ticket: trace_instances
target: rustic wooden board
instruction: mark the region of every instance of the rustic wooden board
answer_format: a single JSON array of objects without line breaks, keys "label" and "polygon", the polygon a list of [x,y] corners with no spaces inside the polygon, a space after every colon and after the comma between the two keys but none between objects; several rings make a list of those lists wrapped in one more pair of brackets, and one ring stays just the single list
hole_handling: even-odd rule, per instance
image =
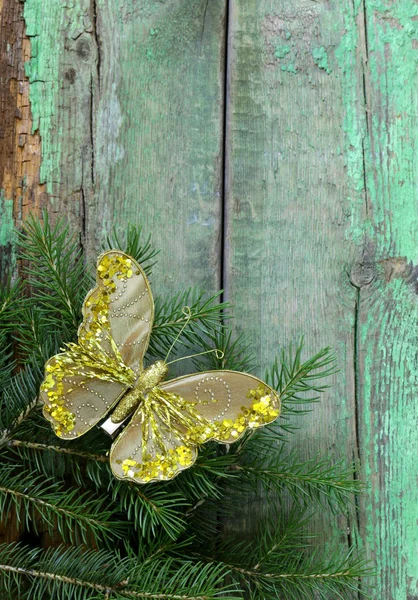
[{"label": "rustic wooden board", "polygon": [[[342,369],[335,379],[335,385],[322,403],[300,422],[301,432],[293,441],[307,457],[319,452],[351,461],[356,454],[353,353],[354,349],[354,313],[355,293],[345,273],[354,251],[344,237],[350,207],[343,151],[344,145],[342,92],[334,52],[339,42],[344,25],[341,9],[336,5],[301,2],[233,1],[230,16],[231,49],[229,75],[230,97],[227,133],[227,226],[226,287],[229,298],[236,306],[239,328],[250,332],[253,346],[261,365],[270,365],[280,346],[299,339],[305,333],[306,355],[328,345],[334,348]],[[340,514],[335,528],[319,517],[315,528],[324,531],[324,539],[347,546],[351,543],[352,531],[347,536],[348,521]],[[318,64],[316,54],[321,53],[322,62]]]},{"label": "rustic wooden board", "polygon": [[418,221],[417,202],[418,167],[416,150],[418,138],[417,120],[418,96],[417,50],[418,46],[418,6],[416,2],[374,2],[367,0],[363,9],[367,35],[367,67],[365,71],[365,95],[367,114],[364,169],[367,200],[366,223],[357,222],[364,234],[364,262],[368,265],[369,275],[361,280],[358,292],[358,344],[360,432],[363,477],[370,485],[369,492],[362,502],[362,519],[366,549],[375,561],[379,575],[374,597],[413,600],[418,597],[418,463],[416,456],[418,445],[417,360],[418,319],[417,302]]},{"label": "rustic wooden board", "polygon": [[[304,331],[309,351],[330,344],[335,350],[342,368],[324,402],[305,420],[296,439],[307,456],[318,450],[334,457],[361,458],[359,473],[368,486],[359,510],[332,529],[320,520],[326,539],[349,547],[359,524],[367,554],[375,565],[377,576],[373,599],[411,600],[417,597],[418,557],[417,528],[418,506],[416,448],[418,444],[416,389],[417,308],[414,265],[417,259],[416,163],[415,159],[417,98],[416,49],[418,6],[408,2],[341,2],[232,0],[230,15],[229,96],[226,149],[227,250],[225,280],[229,298],[236,304],[239,328],[249,330],[261,364],[268,364],[277,351],[278,344],[295,339]],[[253,526],[244,518],[245,528]]]},{"label": "rustic wooden board", "polygon": [[93,260],[105,235],[116,223],[122,231],[128,222],[142,223],[146,232],[152,232],[155,247],[164,249],[153,277],[153,290],[180,290],[193,285],[204,285],[209,292],[218,291],[220,281],[219,260],[221,241],[224,93],[225,0],[132,0],[121,2],[78,0],[72,3],[10,0],[0,0],[2,42],[0,72],[2,79],[0,113],[3,117],[0,134],[7,143],[0,152],[0,267],[13,260],[14,248],[13,226],[30,212],[40,213],[40,208],[47,205],[52,215],[65,215]]},{"label": "rustic wooden board", "polygon": [[[332,458],[361,459],[358,474],[368,486],[359,508],[337,518],[333,525],[317,517],[327,543],[348,548],[360,531],[365,550],[377,569],[373,599],[417,600],[418,594],[418,463],[415,458],[418,441],[416,387],[418,220],[416,192],[418,5],[411,0],[233,0],[80,0],[72,3],[0,0],[1,23],[0,86],[0,268],[13,260],[13,224],[45,205],[54,213],[66,214],[92,258],[111,225],[141,220],[164,252],[154,276],[156,289],[177,289],[196,282],[213,291],[222,281],[229,299],[236,304],[237,330],[248,330],[261,366],[270,363],[280,345],[305,335],[307,354],[329,344],[335,349],[341,369],[324,401],[302,420],[296,439],[303,454],[328,453]],[[255,513],[253,505],[242,518],[243,535],[252,529]],[[228,52],[225,56],[225,19],[229,3]],[[225,184],[225,236],[222,241],[223,180]],[[228,95],[223,90],[225,58],[228,65]],[[226,170],[223,174],[223,143],[226,147]],[[225,136],[223,126],[225,96],[227,116]]]},{"label": "rustic wooden board", "polygon": [[40,0],[29,0],[24,4],[27,33],[36,49],[28,68],[31,84],[31,102],[35,128],[39,125],[43,147],[42,178],[46,183],[54,210],[65,211],[78,228],[91,256],[95,255],[105,234],[117,223],[123,230],[128,222],[142,222],[147,231],[152,231],[155,245],[163,248],[155,278],[164,288],[179,289],[185,285],[205,283],[209,289],[218,288],[219,279],[216,267],[220,250],[220,236],[223,105],[225,0],[201,0],[161,2],[157,0],[103,1],[92,2],[81,0],[71,4],[45,3]]}]

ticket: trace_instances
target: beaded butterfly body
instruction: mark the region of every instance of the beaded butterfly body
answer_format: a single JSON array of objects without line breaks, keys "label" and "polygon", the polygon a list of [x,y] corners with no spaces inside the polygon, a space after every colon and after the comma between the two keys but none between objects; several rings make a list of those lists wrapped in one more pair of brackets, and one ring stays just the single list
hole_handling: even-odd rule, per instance
[{"label": "beaded butterfly body", "polygon": [[97,286],[87,294],[83,307],[83,320],[78,332],[78,343],[68,344],[65,351],[51,358],[46,364],[45,378],[41,386],[40,397],[44,405],[43,414],[52,424],[57,435],[64,440],[75,439],[100,423],[110,412],[111,429],[117,429],[122,422],[129,421],[112,445],[110,455],[111,469],[116,477],[142,483],[170,479],[194,463],[199,445],[211,440],[226,444],[234,442],[249,429],[268,424],[276,419],[280,411],[280,401],[277,392],[252,375],[228,370],[209,371],[163,381],[169,369],[164,361],[158,361],[143,370],[143,359],[149,342],[154,316],[154,305],[151,290],[145,273],[133,258],[118,250],[113,250],[100,255],[97,264]]}]

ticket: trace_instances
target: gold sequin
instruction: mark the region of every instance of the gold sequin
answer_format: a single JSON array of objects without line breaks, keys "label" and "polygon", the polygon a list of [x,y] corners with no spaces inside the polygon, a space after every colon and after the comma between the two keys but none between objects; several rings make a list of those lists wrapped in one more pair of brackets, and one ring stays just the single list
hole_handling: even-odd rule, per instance
[{"label": "gold sequin", "polygon": [[82,377],[78,385],[83,385],[90,379],[96,379],[121,383],[131,388],[136,382],[136,374],[125,364],[119,351],[112,337],[109,319],[109,304],[111,300],[111,296],[116,290],[115,278],[122,280],[132,277],[132,260],[128,257],[110,254],[104,255],[98,267],[98,276],[103,285],[97,288],[87,297],[86,306],[89,310],[78,332],[78,343],[71,343],[67,344],[62,354],[58,354],[49,361],[46,368],[46,376],[41,386],[41,391],[47,392],[50,403],[45,406],[45,412],[52,417],[55,431],[58,436],[67,434],[74,429],[75,414],[64,408],[65,404],[63,378]]},{"label": "gold sequin", "polygon": [[[194,462],[196,447],[212,440],[223,442],[237,440],[247,428],[256,428],[271,422],[279,415],[279,396],[273,391],[260,384],[257,388],[248,390],[247,397],[253,399],[249,409],[244,407],[235,419],[226,419],[210,421],[203,417],[196,409],[196,403],[189,402],[180,396],[166,392],[156,387],[149,391],[147,398],[144,398],[141,406],[143,422],[147,423],[142,440],[142,460],[137,462],[130,456],[121,462],[124,475],[146,482],[157,479],[162,480],[171,479],[180,469],[189,467]],[[166,428],[172,431],[173,437],[179,445],[175,449],[169,448],[161,437],[159,423],[163,423]],[[154,455],[149,454],[149,445],[154,445],[157,449]]]}]

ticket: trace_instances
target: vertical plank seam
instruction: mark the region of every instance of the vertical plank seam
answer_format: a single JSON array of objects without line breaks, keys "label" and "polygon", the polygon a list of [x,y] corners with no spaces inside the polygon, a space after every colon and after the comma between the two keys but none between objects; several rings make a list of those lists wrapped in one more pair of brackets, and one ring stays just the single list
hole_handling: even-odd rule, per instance
[{"label": "vertical plank seam", "polygon": [[227,153],[229,139],[228,132],[229,98],[229,89],[230,29],[230,0],[225,0],[224,59],[223,103],[222,146],[222,160],[221,175],[222,179],[221,186],[221,202],[220,253],[220,287],[222,291],[221,297],[221,301],[228,301],[228,290],[227,255],[227,242],[226,238],[228,229],[228,220],[229,216],[228,205],[228,196],[229,192],[228,177],[228,151]]},{"label": "vertical plank seam", "polygon": [[[369,102],[370,75],[368,66],[369,52],[367,24],[367,13],[366,0],[362,0],[359,20],[361,52],[362,58],[361,62],[363,91],[363,105],[365,121],[365,131],[361,142],[364,197],[366,218],[370,218],[370,210],[367,177],[366,150],[366,139],[372,146],[371,133],[371,113]],[[361,324],[360,320],[361,310],[361,284],[356,289],[354,316],[354,354],[353,358],[354,376],[355,434],[356,449],[358,466],[354,469],[353,476],[355,480],[359,479],[359,474],[362,470],[361,418],[361,410],[362,406],[361,397],[360,364]],[[355,497],[355,511],[358,535],[361,538],[363,520],[358,498]],[[359,579],[359,586],[357,594],[358,600],[364,599],[361,579]]]},{"label": "vertical plank seam", "polygon": [[363,0],[362,5],[362,18],[361,23],[363,31],[362,42],[363,40],[363,58],[362,62],[363,90],[363,98],[365,114],[365,120],[366,128],[365,135],[362,139],[363,185],[364,185],[365,201],[366,217],[369,217],[370,212],[366,173],[365,142],[365,137],[370,139],[371,133],[371,113],[369,105],[369,98],[370,76],[368,65],[369,51],[368,44],[367,21],[367,15],[366,0]]},{"label": "vertical plank seam", "polygon": [[96,63],[98,80],[98,87],[100,90],[101,76],[101,44],[99,32],[98,30],[97,19],[98,12],[97,7],[97,0],[91,0],[92,2],[91,8],[92,16],[92,22],[93,36],[96,44],[97,52],[97,59]]}]

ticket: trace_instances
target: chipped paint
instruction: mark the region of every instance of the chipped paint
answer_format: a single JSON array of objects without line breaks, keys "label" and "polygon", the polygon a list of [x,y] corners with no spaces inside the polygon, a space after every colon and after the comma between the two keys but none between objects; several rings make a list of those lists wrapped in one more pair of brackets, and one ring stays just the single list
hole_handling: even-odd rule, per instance
[{"label": "chipped paint", "polygon": [[[416,210],[416,183],[418,179],[416,114],[418,109],[417,87],[418,5],[414,2],[388,3],[372,0],[362,3],[356,0],[353,7],[347,3],[345,33],[335,54],[340,68],[344,107],[345,155],[350,194],[347,200],[351,207],[351,223],[346,237],[356,242],[361,253],[365,238],[371,240],[381,273],[358,292],[358,346],[356,367],[359,384],[359,444],[362,461],[362,477],[369,487],[361,505],[364,544],[378,574],[374,582],[373,599],[390,598],[394,600],[409,600],[418,594],[418,505],[416,449],[418,445],[416,386],[418,371],[416,356],[416,342],[418,335],[418,306],[410,276],[418,257],[418,214]],[[357,101],[363,88],[365,103]]]},{"label": "chipped paint", "polygon": [[5,198],[4,190],[0,190],[0,281],[5,277],[7,273],[12,272],[15,262],[15,248],[16,236],[13,209],[13,200]]},{"label": "chipped paint", "polygon": [[293,74],[297,74],[297,69],[294,65],[293,63],[290,63],[286,65],[281,65],[281,70]]},{"label": "chipped paint", "polygon": [[274,55],[277,59],[281,59],[285,57],[286,55],[290,53],[290,46],[288,45],[283,45],[281,46],[276,46],[275,50]]},{"label": "chipped paint", "polygon": [[321,47],[312,49],[312,54],[315,64],[321,69],[325,71],[329,74],[333,70],[329,66],[327,53],[324,47],[322,45]]}]

